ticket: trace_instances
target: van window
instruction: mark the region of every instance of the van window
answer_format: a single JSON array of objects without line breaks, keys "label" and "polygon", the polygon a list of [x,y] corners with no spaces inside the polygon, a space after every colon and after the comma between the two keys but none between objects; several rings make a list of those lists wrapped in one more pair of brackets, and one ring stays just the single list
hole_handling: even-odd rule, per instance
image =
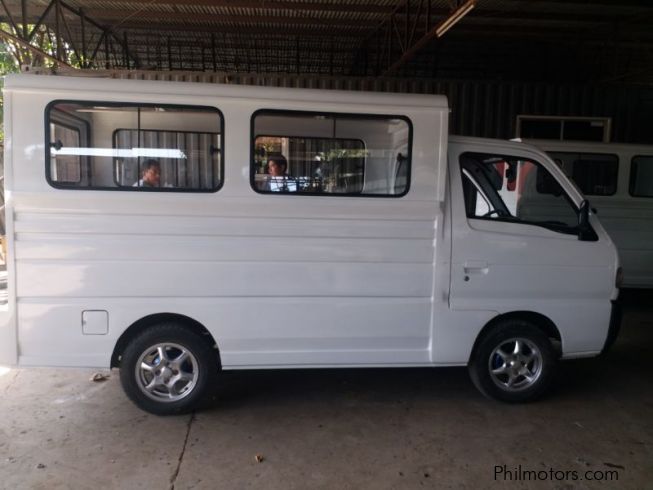
[{"label": "van window", "polygon": [[556,179],[545,167],[534,161],[512,156],[474,153],[464,153],[460,159],[465,205],[468,218],[487,219],[536,225],[562,233],[577,234],[578,214],[576,208]]},{"label": "van window", "polygon": [[[266,158],[275,155],[283,155],[284,151],[290,156],[287,160],[288,166],[286,174],[290,176],[314,176],[309,180],[301,179],[302,190],[306,192],[325,192],[334,191],[339,188],[358,193],[362,192],[364,181],[365,145],[362,140],[348,139],[337,139],[269,136],[258,136],[255,143],[256,147],[255,156],[256,168],[265,176],[268,171]],[[265,179],[259,178],[259,182],[265,182]],[[271,179],[271,175],[266,178]]]},{"label": "van window", "polygon": [[380,116],[268,110],[262,110],[255,113],[252,119],[252,142],[251,183],[254,190],[264,193],[287,193],[317,195],[372,196],[385,196],[398,197],[405,195],[409,188],[412,127],[408,119],[400,116]]},{"label": "van window", "polygon": [[[83,119],[67,113],[56,111],[51,113],[48,129],[54,141],[64,147],[79,147],[87,144],[89,136],[89,124]],[[57,159],[51,154],[50,163],[51,171],[53,178],[59,182],[71,184],[82,185],[87,182],[88,177],[87,160],[80,155],[60,155]]]},{"label": "van window", "polygon": [[68,101],[54,101],[46,109],[46,151],[47,157],[46,176],[51,185],[60,188],[142,191],[211,192],[218,190],[222,183],[223,123],[221,112],[214,108],[190,106]]},{"label": "van window", "polygon": [[588,195],[603,196],[614,195],[617,190],[619,159],[617,155],[609,154],[569,152],[548,152],[552,159],[561,164],[561,166],[566,175],[574,181],[584,195]]},{"label": "van window", "polygon": [[[55,181],[76,184],[81,183],[82,175],[82,156],[76,155],[60,155],[59,158],[51,156],[51,166],[53,178]],[[55,141],[61,142],[63,147],[77,147],[81,146],[81,128],[67,125],[51,120],[50,125],[50,130],[54,137]]]},{"label": "van window", "polygon": [[[179,153],[160,160],[160,180],[163,187],[195,189],[211,189],[218,183],[213,181],[215,176],[219,175],[216,166],[218,160],[212,158],[212,152],[216,154],[220,144],[219,133],[212,133],[181,131],[122,129],[117,129],[114,133],[114,149],[129,149],[139,144],[148,148],[157,148]],[[144,167],[143,159],[133,158],[116,158],[115,163],[116,179],[119,186],[143,186],[143,179],[136,177],[141,175]]]},{"label": "van window", "polygon": [[636,197],[653,197],[653,156],[637,156],[632,159],[631,165],[630,194]]}]

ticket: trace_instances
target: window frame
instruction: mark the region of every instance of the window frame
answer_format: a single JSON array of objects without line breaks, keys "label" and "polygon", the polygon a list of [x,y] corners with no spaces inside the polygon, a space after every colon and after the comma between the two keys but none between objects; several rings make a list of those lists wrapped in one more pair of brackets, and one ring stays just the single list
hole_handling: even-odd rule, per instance
[{"label": "window frame", "polygon": [[[256,140],[259,138],[273,138],[302,139],[320,140],[347,141],[351,141],[360,142],[364,151],[368,150],[365,143],[362,139],[358,138],[327,138],[317,137],[295,136],[297,135],[289,136],[279,136],[275,135],[259,134],[254,137],[254,149],[256,149]],[[270,193],[279,194],[279,191],[263,191],[263,193]],[[365,172],[365,168],[363,168],[362,176],[364,183]],[[301,193],[306,194],[321,195],[320,193]],[[256,155],[254,152],[254,164],[256,161]],[[288,168],[292,164],[288,161]],[[257,175],[254,171],[254,179],[256,175]]]},{"label": "window frame", "polygon": [[[464,151],[458,155],[458,160],[457,165],[460,172],[463,197],[464,202],[464,184],[462,184],[463,170],[459,160],[465,155],[482,155],[499,157],[503,159],[517,159],[530,162],[537,167],[540,167],[547,171],[553,177],[560,187],[562,191],[562,195],[569,204],[578,217],[580,209],[576,204],[555,175],[543,163],[528,156],[502,153],[489,153],[473,151]],[[467,220],[481,220],[496,223],[510,223],[524,225],[536,226],[542,228],[564,235],[578,235],[578,225],[564,229],[556,226],[547,226],[542,222],[522,220],[515,216],[505,217],[498,216],[494,218],[490,216],[485,217],[479,216],[469,216],[465,208],[465,212]],[[472,179],[470,179],[478,190],[479,184]],[[503,203],[503,198],[499,195],[497,190],[497,194]]]},{"label": "window frame", "polygon": [[[610,142],[610,137],[612,125],[612,117],[572,116],[553,116],[529,114],[518,114],[516,117],[516,138],[528,138],[522,134],[523,122],[545,122],[547,121],[557,123],[559,127],[558,137],[552,138],[548,138],[534,137],[529,139],[549,139],[553,141],[576,142],[606,143]],[[565,122],[576,122],[601,123],[603,126],[603,135],[601,140],[595,140],[573,139],[565,138]]]},{"label": "window frame", "polygon": [[[404,115],[360,113],[350,113],[318,111],[261,108],[253,112],[250,118],[250,188],[258,194],[266,195],[324,197],[346,197],[369,198],[401,198],[407,195],[410,190],[412,170],[413,125],[411,119]],[[281,192],[261,190],[256,187],[255,176],[255,144],[257,137],[271,135],[256,135],[255,130],[255,120],[257,116],[264,113],[276,115],[324,116],[326,117],[371,120],[398,119],[403,121],[408,125],[407,157],[408,165],[406,179],[406,187],[401,194],[374,194],[354,193],[321,193],[299,192]],[[305,136],[274,135],[275,137],[286,138],[294,137],[299,138],[308,138]],[[366,151],[367,146],[363,140],[363,145]],[[344,138],[323,138],[327,139],[346,139]],[[346,138],[352,140],[356,140],[361,138]],[[365,174],[365,168],[362,173]]]},{"label": "window frame", "polygon": [[637,158],[648,158],[653,159],[653,155],[638,154],[632,156],[630,160],[629,179],[629,187],[628,192],[631,197],[647,199],[652,199],[653,195],[648,195],[634,194],[633,192],[635,181],[636,176],[634,171],[633,173],[635,162],[633,161]]},{"label": "window frame", "polygon": [[[49,102],[45,107],[44,112],[45,140],[45,160],[46,164],[45,173],[47,183],[54,189],[88,191],[107,191],[140,192],[189,193],[215,193],[221,190],[224,185],[225,163],[224,159],[225,129],[225,123],[223,111],[213,106],[188,104],[171,104],[167,103],[102,101],[81,99],[56,99]],[[73,184],[53,181],[50,169],[51,156],[50,137],[50,114],[53,107],[58,104],[73,104],[108,107],[157,107],[175,109],[199,109],[214,113],[219,117],[221,130],[220,135],[220,149],[219,184],[216,188],[208,189],[192,189],[160,187],[156,188],[123,186],[112,187],[91,185],[80,187]],[[92,125],[85,121],[89,127],[89,142],[91,139]],[[115,182],[115,163],[112,169],[114,184]],[[113,148],[113,131],[111,144]]]},{"label": "window frame", "polygon": [[[82,161],[86,160],[87,173],[90,169],[90,165],[88,159],[81,155],[79,155],[79,179],[75,181],[70,181],[60,182],[61,184],[70,186],[81,183],[83,179],[83,174],[82,170],[83,166]],[[57,122],[51,119],[51,123],[73,131],[76,131],[78,135],[78,139],[81,145],[83,140],[81,131],[79,127],[75,127],[69,124]],[[85,143],[87,145],[91,138],[90,128],[90,124],[82,119],[71,115],[67,115],[73,119],[76,119],[85,126],[87,137]],[[51,173],[52,158],[50,154],[48,169]],[[50,147],[50,142],[48,142],[48,154]],[[49,123],[48,128],[49,130]]]},{"label": "window frame", "polygon": [[600,153],[583,151],[579,152],[571,152],[559,151],[555,153],[561,153],[572,154],[576,153],[578,156],[583,157],[587,155],[592,156],[613,157],[616,161],[617,165],[615,175],[614,191],[609,194],[597,194],[584,192],[574,178],[574,164],[578,162],[576,161],[572,163],[571,174],[570,179],[576,184],[583,194],[584,196],[603,197],[607,197],[614,196],[618,192],[619,188],[619,169],[621,166],[621,160],[616,153]]}]

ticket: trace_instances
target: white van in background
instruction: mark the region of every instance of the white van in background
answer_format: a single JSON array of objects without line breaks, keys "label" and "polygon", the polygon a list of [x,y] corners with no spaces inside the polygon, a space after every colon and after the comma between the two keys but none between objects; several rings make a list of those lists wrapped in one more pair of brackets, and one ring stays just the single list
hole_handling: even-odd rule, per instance
[{"label": "white van in background", "polygon": [[31,366],[117,367],[127,395],[143,409],[163,415],[195,408],[221,369],[355,367],[468,366],[476,386],[486,395],[513,402],[537,399],[551,382],[557,359],[596,356],[613,340],[619,323],[612,303],[617,297],[618,256],[614,245],[575,187],[543,152],[521,143],[454,137],[448,139],[448,107],[445,97],[21,75],[5,79],[5,153],[9,294],[7,323],[0,323],[0,364]]},{"label": "white van in background", "polygon": [[614,241],[618,249],[624,274],[623,287],[638,288],[653,288],[653,146],[607,143],[543,140],[527,140],[527,142],[543,149],[563,170],[568,177],[573,180],[598,213],[599,219]]}]

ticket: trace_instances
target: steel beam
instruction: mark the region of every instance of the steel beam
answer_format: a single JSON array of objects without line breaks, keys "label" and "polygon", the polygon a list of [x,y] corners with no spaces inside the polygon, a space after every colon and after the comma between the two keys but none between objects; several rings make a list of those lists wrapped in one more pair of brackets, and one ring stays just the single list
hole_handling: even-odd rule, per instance
[{"label": "steel beam", "polygon": [[[34,6],[30,6],[31,11],[26,7],[30,2],[26,0],[20,0],[19,6],[12,6],[13,10],[19,9],[19,14],[22,21],[20,25],[4,0],[0,0],[0,3],[4,9],[8,20],[17,35],[13,36],[21,41],[19,45],[50,60],[55,60],[59,63],[69,66],[68,60],[68,52],[72,52],[83,68],[91,65],[87,57],[88,50],[87,37],[89,28],[94,29],[104,34],[100,40],[105,42],[105,64],[108,69],[113,65],[108,56],[108,39],[120,45],[128,59],[123,65],[129,66],[131,60],[137,68],[140,64],[138,58],[132,54],[124,40],[88,16],[81,10],[70,6],[62,0],[50,0],[38,16],[34,11]],[[52,53],[48,53],[43,49],[32,44],[38,32],[45,26],[46,37],[52,41]],[[79,19],[79,27],[75,21],[75,29],[71,28],[69,22],[71,14]],[[95,59],[98,53],[97,48],[90,59]],[[81,29],[81,53],[79,49],[80,36],[79,29]],[[115,66],[121,64],[117,62]]]},{"label": "steel beam", "polygon": [[[112,38],[113,42],[116,42],[123,47],[128,56],[132,58],[135,64],[135,68],[140,68],[141,64],[139,58],[132,53],[128,45],[123,45],[123,40],[111,29],[101,24],[92,18],[92,16],[89,16],[87,11],[83,11],[86,16],[86,21],[98,29],[106,32]],[[81,9],[79,10],[69,5],[62,1],[62,5],[68,10],[74,14],[81,17]]]},{"label": "steel beam", "polygon": [[[130,9],[115,10],[101,9],[88,9],[87,14],[99,21],[107,23],[111,21],[145,20],[149,22],[164,21],[189,22],[206,24],[211,23],[231,23],[262,24],[305,25],[328,26],[372,27],[377,25],[379,21],[359,20],[354,20],[347,18],[327,18],[303,16],[292,17],[282,16],[254,15],[214,14],[205,14],[199,15],[193,12],[181,12],[169,11],[165,12]],[[118,22],[121,27],[123,22]]]},{"label": "steel beam", "polygon": [[304,37],[324,37],[330,35],[334,35],[338,37],[348,37],[358,39],[363,35],[368,33],[374,28],[358,28],[353,26],[349,28],[327,27],[308,27],[284,28],[280,30],[279,26],[275,27],[239,26],[192,25],[185,23],[177,23],[173,22],[156,24],[143,21],[130,21],[132,20],[121,23],[121,28],[126,28],[145,31],[160,31],[164,28],[166,32],[185,33],[206,33],[217,32],[231,34],[242,34],[247,35],[260,34],[275,35],[281,38],[285,38],[298,35]]},{"label": "steel beam", "polygon": [[60,25],[61,11],[60,0],[54,0],[55,4],[55,31],[56,53],[56,58],[60,60],[62,59],[62,51],[63,53],[62,47]]},{"label": "steel beam", "polygon": [[28,21],[27,4],[27,0],[21,0],[21,4],[22,24],[22,38],[25,39],[28,37]]},{"label": "steel beam", "polygon": [[367,38],[361,42],[361,46],[355,58],[355,63],[348,72],[355,74],[369,75],[366,71],[361,73],[360,67],[370,66],[370,60],[378,66],[373,74],[386,76],[394,74],[398,69],[411,59],[433,39],[440,36],[447,29],[465,15],[467,11],[475,6],[477,0],[466,0],[457,8],[452,11],[447,11],[445,18],[441,20],[443,13],[437,0],[405,0],[398,4],[391,14],[387,16]]},{"label": "steel beam", "polygon": [[51,0],[49,4],[35,23],[28,37],[28,41],[32,42],[31,41],[35,34],[36,34],[51,10],[55,4],[55,0]]},{"label": "steel beam", "polygon": [[17,44],[30,51],[31,52],[43,57],[56,63],[65,66],[69,68],[73,69],[75,68],[64,61],[60,60],[48,53],[39,48],[35,47],[25,40],[5,31],[0,28],[0,36]]},{"label": "steel beam", "polygon": [[389,76],[395,74],[400,67],[410,60],[433,39],[440,37],[471,9],[476,5],[476,0],[467,0],[451,13],[449,17],[445,18],[434,27],[427,32],[418,40],[407,49],[403,49],[400,57],[386,69],[382,76]]},{"label": "steel beam", "polygon": [[241,8],[246,9],[311,11],[346,12],[379,14],[387,14],[393,11],[393,7],[388,5],[340,3],[316,2],[308,1],[304,2],[265,0],[152,0],[147,0],[146,4],[151,5],[192,6],[200,6],[220,8]]},{"label": "steel beam", "polygon": [[81,34],[82,58],[80,63],[82,68],[87,68],[87,44],[86,40],[85,19],[84,11],[80,9],[80,20]]},{"label": "steel beam", "polygon": [[16,22],[15,21],[11,12],[7,7],[4,0],[0,0],[0,2],[9,20],[9,22],[17,35],[20,35],[20,30]]},{"label": "steel beam", "polygon": [[62,12],[58,12],[61,18],[61,22],[63,25],[65,30],[68,37],[67,40],[71,47],[73,52],[81,66],[82,61],[82,57],[81,57],[76,45],[75,39],[74,39],[66,19]]},{"label": "steel beam", "polygon": [[90,57],[88,61],[88,64],[94,63],[97,59],[97,55],[100,49],[103,44],[106,34],[103,30],[101,34],[97,44]]}]

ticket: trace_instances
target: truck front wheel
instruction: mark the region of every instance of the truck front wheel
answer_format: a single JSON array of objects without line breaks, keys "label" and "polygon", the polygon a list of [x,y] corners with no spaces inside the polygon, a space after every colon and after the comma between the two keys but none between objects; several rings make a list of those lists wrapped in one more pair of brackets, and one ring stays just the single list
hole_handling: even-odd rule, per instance
[{"label": "truck front wheel", "polygon": [[487,397],[507,402],[525,402],[534,400],[545,394],[552,382],[557,362],[556,355],[550,340],[540,329],[528,322],[517,320],[508,320],[492,329],[479,340],[468,366],[471,378],[477,388]]}]

